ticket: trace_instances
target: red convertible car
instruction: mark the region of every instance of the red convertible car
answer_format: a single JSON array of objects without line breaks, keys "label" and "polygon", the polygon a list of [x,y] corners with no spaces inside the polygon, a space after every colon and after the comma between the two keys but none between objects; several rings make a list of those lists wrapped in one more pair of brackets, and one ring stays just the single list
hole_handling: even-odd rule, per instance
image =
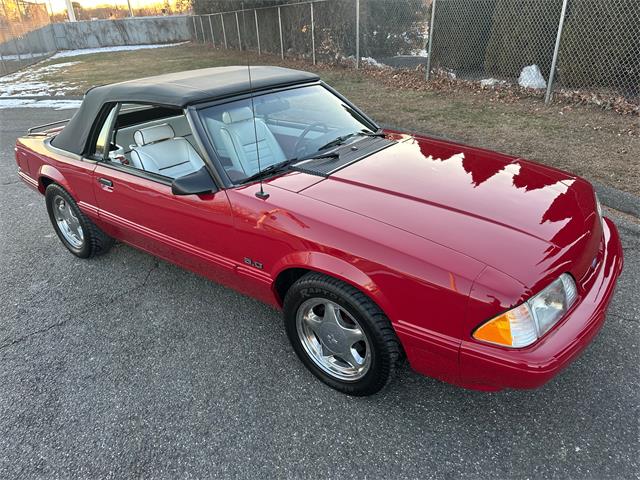
[{"label": "red convertible car", "polygon": [[20,178],[44,195],[51,222],[65,248],[82,259],[105,253],[117,239],[283,309],[285,330],[296,353],[311,372],[330,386],[351,395],[374,394],[386,384],[404,357],[417,372],[468,388],[484,390],[535,388],[547,382],[586,347],[602,326],[624,260],[616,227],[603,214],[591,184],[577,176],[510,156],[427,137],[380,129],[372,119],[311,73],[275,67],[252,67],[248,76],[247,67],[224,67],[170,74],[93,88],[87,93],[79,110],[63,127],[51,124],[35,128],[17,141],[16,155]]}]

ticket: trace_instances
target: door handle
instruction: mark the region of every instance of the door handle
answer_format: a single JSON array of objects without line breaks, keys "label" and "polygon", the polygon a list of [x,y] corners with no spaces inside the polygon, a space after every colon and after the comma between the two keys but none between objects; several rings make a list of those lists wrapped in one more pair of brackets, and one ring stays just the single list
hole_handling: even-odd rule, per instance
[{"label": "door handle", "polygon": [[98,182],[103,185],[107,187],[113,187],[113,183],[111,180],[103,178],[98,178]]}]

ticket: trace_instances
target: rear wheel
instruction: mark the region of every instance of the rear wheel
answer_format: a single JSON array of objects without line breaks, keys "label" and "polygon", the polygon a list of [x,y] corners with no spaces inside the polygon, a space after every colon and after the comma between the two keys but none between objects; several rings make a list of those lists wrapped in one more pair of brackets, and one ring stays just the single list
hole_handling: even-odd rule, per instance
[{"label": "rear wheel", "polygon": [[362,396],[374,394],[384,387],[392,377],[400,355],[400,346],[389,320],[374,302],[357,289],[336,279],[319,273],[311,272],[299,279],[287,292],[284,303],[285,328],[290,341],[296,353],[308,369],[322,381],[333,388],[350,395]]},{"label": "rear wheel", "polygon": [[46,205],[51,222],[57,235],[68,250],[79,258],[87,258],[107,252],[115,241],[103,232],[80,210],[75,201],[67,191],[59,185],[52,184],[47,187],[45,194]]}]

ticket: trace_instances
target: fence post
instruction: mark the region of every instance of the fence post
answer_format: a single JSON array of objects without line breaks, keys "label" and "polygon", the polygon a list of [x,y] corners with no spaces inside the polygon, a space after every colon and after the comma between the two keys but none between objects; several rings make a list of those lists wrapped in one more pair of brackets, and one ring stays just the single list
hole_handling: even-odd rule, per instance
[{"label": "fence post", "polygon": [[545,103],[548,104],[551,100],[552,93],[557,61],[563,28],[568,0],[563,0],[562,8],[560,16],[557,35],[553,56],[549,78],[545,98]]},{"label": "fence post", "polygon": [[[13,42],[16,53],[18,60],[19,63],[22,64],[22,60],[18,44],[16,40],[16,37],[12,37],[12,42]],[[10,33],[11,34],[12,34],[11,30]]]},{"label": "fence post", "polygon": [[192,22],[193,24],[195,41],[198,42],[197,29],[196,21],[196,17],[194,14],[192,17]]},{"label": "fence post", "polygon": [[204,30],[203,21],[203,17],[201,14],[199,18],[201,28],[203,45],[204,44],[206,44],[206,38]]},{"label": "fence post", "polygon": [[22,34],[21,39],[25,42],[28,49],[31,60],[33,60],[34,56],[34,55],[31,43],[31,36],[29,31],[27,34]]},{"label": "fence post", "polygon": [[242,44],[240,28],[239,27],[238,13],[236,10],[235,15],[235,17],[237,30],[239,45],[239,49],[242,50]]},{"label": "fence post", "polygon": [[315,33],[314,12],[314,5],[312,1],[310,4],[311,25],[311,29],[312,51],[312,61],[315,66],[316,63],[315,39]]},{"label": "fence post", "polygon": [[3,75],[8,73],[8,68],[5,63],[2,53],[0,53],[0,64],[2,67],[2,73]]},{"label": "fence post", "polygon": [[360,64],[360,0],[356,0],[356,53],[355,51],[356,57],[356,69],[358,69]]},{"label": "fence post", "polygon": [[261,48],[259,30],[259,26],[257,13],[257,9],[254,9],[254,14],[256,31],[257,45],[258,51],[258,55],[261,55]]},{"label": "fence post", "polygon": [[54,52],[56,52],[60,49],[59,46],[58,36],[57,36],[55,24],[50,24],[49,27],[50,27],[51,37],[53,44]]},{"label": "fence post", "polygon": [[209,14],[208,17],[210,29],[210,31],[212,39],[212,46],[215,47],[215,41],[214,32],[212,24],[212,14]]},{"label": "fence post", "polygon": [[46,43],[43,34],[43,28],[45,27],[40,27],[36,30],[37,34],[38,54],[39,57],[43,57],[47,55]]},{"label": "fence post", "polygon": [[425,80],[428,81],[430,77],[431,65],[432,54],[433,36],[435,20],[435,16],[436,0],[432,0],[432,8],[430,21],[429,34],[428,48],[427,55],[427,62],[426,67]]},{"label": "fence post", "polygon": [[281,54],[281,58],[284,59],[283,35],[282,30],[281,11],[281,7],[278,7],[278,14],[279,30],[280,40]]},{"label": "fence post", "polygon": [[14,68],[18,70],[22,68],[24,59],[20,51],[21,44],[19,44],[16,37],[12,37],[11,40],[12,43],[16,54],[18,64],[17,69],[14,65]]},{"label": "fence post", "polygon": [[224,19],[224,15],[221,13],[220,13],[222,25],[223,35],[224,45],[226,50],[228,48],[226,34]]}]

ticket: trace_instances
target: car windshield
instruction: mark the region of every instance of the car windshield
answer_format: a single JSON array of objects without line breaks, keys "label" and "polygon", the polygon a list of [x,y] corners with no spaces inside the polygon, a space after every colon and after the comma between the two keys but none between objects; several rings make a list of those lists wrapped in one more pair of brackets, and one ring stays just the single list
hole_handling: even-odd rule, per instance
[{"label": "car windshield", "polygon": [[253,112],[250,98],[204,108],[199,111],[203,124],[219,158],[229,177],[235,183],[241,183],[268,167],[284,163],[288,160],[325,154],[329,149],[357,135],[371,133],[377,128],[345,102],[321,85],[312,85],[271,93],[256,95],[253,100]]}]

